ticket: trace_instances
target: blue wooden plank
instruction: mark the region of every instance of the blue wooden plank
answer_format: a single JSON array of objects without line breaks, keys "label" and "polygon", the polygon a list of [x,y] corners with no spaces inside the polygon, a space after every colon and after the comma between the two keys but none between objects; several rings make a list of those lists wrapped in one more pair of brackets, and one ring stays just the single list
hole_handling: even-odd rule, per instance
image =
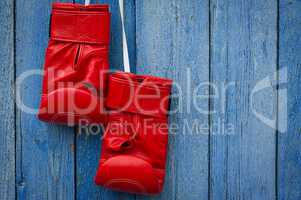
[{"label": "blue wooden plank", "polygon": [[[171,109],[178,109],[178,111],[170,115],[170,126],[174,128],[170,131],[168,160],[164,190],[162,194],[155,198],[164,200],[171,199],[186,199],[193,200],[208,199],[208,118],[207,113],[201,110],[208,111],[208,98],[198,99],[194,102],[192,98],[194,88],[197,95],[208,94],[208,87],[206,84],[209,79],[209,18],[208,1],[199,1],[195,0],[183,2],[179,0],[173,1],[165,1],[154,0],[150,1],[136,1],[137,62],[136,72],[140,74],[149,74],[173,79],[175,83],[173,90],[174,97],[172,98]],[[139,196],[138,199],[145,199]],[[193,103],[197,104],[195,107]]]},{"label": "blue wooden plank", "polygon": [[[96,186],[94,183],[94,178],[100,157],[101,141],[101,133],[95,134],[84,131],[84,129],[78,128],[78,135],[76,139],[76,176],[77,184],[76,182],[77,199],[86,199],[88,195],[89,199],[108,199],[112,200],[117,199],[134,199],[135,196],[126,193],[114,192],[105,188]],[[110,53],[110,68],[113,70],[122,70],[122,54],[121,31],[121,24],[120,17],[118,0],[103,0],[99,1],[92,0],[91,3],[107,3],[110,5],[111,17],[111,30]],[[132,66],[131,68],[134,72],[135,64],[135,14],[135,5],[134,0],[127,0],[124,5],[125,9],[126,33],[127,31],[130,59]],[[84,3],[84,0],[76,0],[77,3]]]},{"label": "blue wooden plank", "polygon": [[276,121],[271,121],[270,127],[263,122],[261,116],[275,119],[277,112],[277,91],[272,87],[268,87],[259,92],[253,94],[259,86],[261,80],[267,77],[275,82],[274,72],[276,72],[277,66],[277,2],[270,0],[262,1],[258,0],[238,1],[211,0],[211,14],[211,80],[215,87],[211,87],[211,92],[214,96],[211,100],[211,109],[212,113],[210,122],[211,126],[210,153],[210,193],[211,199],[255,199],[274,199],[276,195],[275,187],[276,183],[275,173],[276,147],[275,131],[272,127],[276,125]]},{"label": "blue wooden plank", "polygon": [[[37,119],[36,115],[25,112],[18,108],[16,121],[17,127],[17,163],[16,167],[17,195],[19,199],[73,199],[75,195],[74,178],[74,129],[69,127],[53,125],[41,122]],[[51,1],[44,1],[36,0],[30,1],[16,0],[16,73],[17,77],[29,70],[36,69],[43,69],[44,55],[47,44]],[[23,103],[32,108],[38,108],[41,92],[41,76],[35,75],[24,80],[20,86],[20,90],[17,90]]]},{"label": "blue wooden plank", "polygon": [[1,43],[0,56],[1,60],[0,65],[0,134],[0,199],[15,199],[15,133],[14,102],[14,72],[15,74],[14,65],[14,1],[5,0],[0,2],[0,45]]},{"label": "blue wooden plank", "polygon": [[280,84],[285,83],[287,87],[280,86],[280,89],[285,93],[279,93],[285,96],[279,95],[279,115],[278,119],[280,128],[288,128],[283,133],[279,132],[278,143],[278,199],[283,200],[294,200],[301,199],[301,136],[301,130],[300,126],[301,116],[301,97],[300,93],[301,89],[301,12],[301,2],[294,0],[280,0],[279,5],[279,79]]}]

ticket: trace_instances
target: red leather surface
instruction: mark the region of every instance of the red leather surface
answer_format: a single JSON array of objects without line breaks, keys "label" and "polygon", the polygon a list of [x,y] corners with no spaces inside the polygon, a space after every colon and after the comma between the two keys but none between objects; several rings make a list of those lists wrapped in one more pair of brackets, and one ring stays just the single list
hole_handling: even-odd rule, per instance
[{"label": "red leather surface", "polygon": [[79,4],[65,3],[54,3],[52,10],[51,34],[45,56],[43,87],[38,116],[40,120],[72,125],[77,124],[83,119],[86,123],[101,123],[105,122],[107,117],[104,113],[104,90],[106,87],[106,78],[105,74],[108,70],[109,66],[108,56],[110,24],[110,14],[108,10],[108,5],[96,5],[84,6]]},{"label": "red leather surface", "polygon": [[[109,117],[108,124],[105,132],[98,169],[95,178],[95,183],[114,190],[146,194],[157,194],[162,190],[164,182],[165,168],[167,152],[168,136],[168,120],[167,111],[169,104],[169,96],[172,82],[171,80],[148,76],[135,75],[130,73],[117,72],[109,76],[108,95],[106,103],[107,107],[111,108],[112,112]],[[143,98],[137,98],[141,94]],[[124,106],[126,104],[131,106]]]},{"label": "red leather surface", "polygon": [[[108,6],[104,5],[91,5],[86,7],[82,5],[73,5],[73,11],[70,7],[62,9],[57,2],[53,9],[51,19],[51,29],[50,36],[52,40],[68,41],[73,42],[82,42],[94,44],[101,44],[108,45],[110,36],[110,30],[109,28],[110,24],[110,15],[108,11]],[[77,10],[78,7],[81,10]],[[62,4],[65,6],[67,4]]]},{"label": "red leather surface", "polygon": [[[164,118],[168,110],[170,89],[169,87],[171,83],[170,80],[151,76],[137,75],[130,73],[118,72],[110,77],[110,83],[108,87],[108,91],[109,91],[107,99],[106,106],[113,109],[123,111],[145,114],[157,117],[162,117]],[[120,92],[112,92],[110,91],[118,91]]]}]

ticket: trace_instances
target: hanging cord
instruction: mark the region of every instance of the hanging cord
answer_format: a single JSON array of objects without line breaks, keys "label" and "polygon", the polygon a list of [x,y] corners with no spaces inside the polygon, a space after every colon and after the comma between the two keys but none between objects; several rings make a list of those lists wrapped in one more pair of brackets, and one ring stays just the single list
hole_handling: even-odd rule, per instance
[{"label": "hanging cord", "polygon": [[[125,31],[124,18],[124,0],[119,0],[119,6],[121,19],[122,27],[122,39],[123,57],[124,71],[126,72],[130,72],[130,66],[129,59],[128,48],[126,35]],[[89,5],[90,4],[90,0],[85,0],[85,5]]]},{"label": "hanging cord", "polygon": [[123,57],[124,71],[126,72],[130,72],[130,66],[129,59],[128,48],[126,35],[125,31],[124,18],[124,2],[123,0],[119,0],[119,4],[120,12],[122,27],[122,39],[123,53]]}]

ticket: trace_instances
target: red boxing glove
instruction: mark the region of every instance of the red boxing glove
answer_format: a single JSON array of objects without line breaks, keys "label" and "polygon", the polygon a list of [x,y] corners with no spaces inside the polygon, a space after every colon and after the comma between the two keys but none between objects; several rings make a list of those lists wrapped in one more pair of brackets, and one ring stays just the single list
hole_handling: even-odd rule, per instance
[{"label": "red boxing glove", "polygon": [[168,118],[167,114],[169,105],[169,98],[172,82],[171,80],[149,76],[136,75],[130,73],[118,72],[109,76],[108,95],[106,102],[106,106],[111,109],[107,127],[104,136],[100,161],[95,179],[95,183],[114,190],[144,194],[154,194],[158,193],[162,190],[164,181],[168,139]]},{"label": "red boxing glove", "polygon": [[106,116],[104,113],[104,105],[103,92],[106,87],[105,82],[105,75],[109,67],[108,54],[110,31],[110,15],[108,5],[102,5],[98,4],[85,6],[80,4],[66,3],[53,3],[50,30],[50,37],[45,60],[43,86],[38,118],[43,121],[60,123],[72,125],[77,124],[82,120],[87,123],[101,123],[106,121]]}]

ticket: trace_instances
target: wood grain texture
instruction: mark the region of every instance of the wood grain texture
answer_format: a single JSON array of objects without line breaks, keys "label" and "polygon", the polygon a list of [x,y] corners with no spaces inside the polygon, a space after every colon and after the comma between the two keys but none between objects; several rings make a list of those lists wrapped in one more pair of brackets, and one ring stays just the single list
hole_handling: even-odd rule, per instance
[{"label": "wood grain texture", "polygon": [[[284,85],[280,86],[280,90],[284,90],[284,97],[279,96],[279,126],[285,127],[287,123],[287,129],[283,133],[279,132],[278,137],[278,199],[281,200],[292,200],[301,199],[301,136],[301,127],[300,123],[301,119],[301,97],[300,93],[301,89],[301,12],[301,2],[296,0],[280,0],[279,5],[279,70],[280,68],[279,79]],[[287,110],[282,108],[287,106]]]},{"label": "wood grain texture", "polygon": [[[101,139],[102,133],[95,133],[83,130],[85,128],[79,128],[76,140],[76,189],[77,193],[76,195],[77,199],[85,199],[89,196],[89,199],[108,199],[112,200],[129,199],[127,200],[134,199],[135,195],[126,194],[126,193],[115,192],[95,185],[94,180],[100,156],[101,143],[102,143]],[[110,70],[122,70],[122,56],[121,23],[118,0],[92,0],[91,3],[106,3],[110,5],[111,17],[110,62]],[[127,0],[124,5],[125,11],[125,17],[126,29],[128,40],[129,53],[130,55],[131,70],[134,71],[135,65],[135,14],[135,5],[134,0]],[[84,0],[76,0],[77,3],[84,3]]]},{"label": "wood grain texture", "polygon": [[[277,112],[277,90],[271,86],[252,94],[262,79],[270,76],[268,80],[272,80],[277,69],[277,6],[276,1],[269,0],[263,1],[258,0],[232,1],[212,0],[210,8],[211,16],[211,69],[210,79],[216,87],[211,89],[211,93],[215,96],[211,100],[211,107],[212,113],[210,123],[212,128],[210,150],[210,198],[214,200],[229,199],[261,200],[275,199],[276,195],[275,186],[276,182],[275,173],[276,147],[275,130],[265,124],[254,115],[256,111],[265,117],[275,119]],[[275,127],[275,120],[271,125]]]},{"label": "wood grain texture", "polygon": [[15,199],[15,123],[14,112],[15,108],[14,103],[14,72],[15,74],[14,65],[14,2],[9,0],[0,1],[0,42],[1,46],[0,51],[0,120],[0,199]]},{"label": "wood grain texture", "polygon": [[[193,101],[191,98],[194,88],[198,94],[208,94],[208,87],[202,87],[198,85],[209,81],[209,25],[208,1],[199,1],[195,0],[183,2],[178,0],[166,1],[153,0],[151,1],[136,1],[137,62],[137,66],[136,70],[138,74],[146,74],[170,78],[174,80],[173,95],[171,106],[171,110],[179,110],[170,115],[170,127],[169,144],[168,161],[166,173],[164,191],[157,197],[152,198],[165,200],[170,199],[208,199],[208,118],[206,113],[199,112],[193,105]],[[208,99],[197,99],[197,106],[206,111],[208,110]],[[205,127],[205,130],[200,131],[195,129],[195,125]],[[145,199],[139,196],[138,199]]]},{"label": "wood grain texture", "polygon": [[[23,72],[33,69],[43,69],[45,50],[47,45],[51,0],[1,0],[0,5],[0,149],[0,199],[106,199],[110,200],[157,199],[167,200],[172,199],[206,200],[237,199],[253,200],[262,199],[297,200],[301,199],[301,130],[300,126],[301,98],[301,2],[297,0],[279,0],[277,20],[277,1],[269,0],[207,0],[203,1],[193,0],[184,2],[179,0],[125,0],[125,20],[130,56],[131,70],[140,74],[147,74],[170,78],[175,81],[171,109],[178,111],[170,115],[170,123],[174,127],[170,129],[168,161],[163,194],[152,197],[116,192],[95,186],[93,179],[97,168],[101,145],[100,134],[95,135],[68,127],[48,124],[39,121],[34,114],[29,114],[14,106],[15,95],[20,95],[22,102],[29,107],[37,108],[40,100],[42,76],[37,75],[31,76],[24,81],[19,90],[15,91],[14,79],[19,77]],[[114,70],[122,70],[122,56],[121,27],[118,0],[92,0],[91,3],[109,3],[112,11],[110,55],[110,67]],[[251,96],[258,83],[268,83],[267,87]],[[255,111],[272,120],[269,126],[255,115]],[[200,96],[195,99],[191,95],[204,95],[210,93],[210,99]],[[209,116],[205,111],[210,108],[213,113]],[[277,126],[279,135],[271,126]],[[207,81],[212,81],[213,86],[209,87]],[[82,4],[85,0],[74,0]],[[277,35],[279,47],[277,51]],[[210,138],[208,129],[210,124]]]},{"label": "wood grain texture", "polygon": [[[17,178],[17,195],[18,199],[73,199],[75,195],[74,178],[74,129],[69,127],[53,125],[41,122],[37,118],[35,114],[29,114],[18,108],[16,117],[17,129],[17,163],[16,168]],[[46,1],[34,0],[30,1],[16,0],[16,72],[18,77],[24,72],[34,69],[43,69],[45,50],[47,46],[51,1]],[[42,76],[34,75],[24,80],[19,91],[22,102],[29,107],[37,109],[40,101]]]}]

